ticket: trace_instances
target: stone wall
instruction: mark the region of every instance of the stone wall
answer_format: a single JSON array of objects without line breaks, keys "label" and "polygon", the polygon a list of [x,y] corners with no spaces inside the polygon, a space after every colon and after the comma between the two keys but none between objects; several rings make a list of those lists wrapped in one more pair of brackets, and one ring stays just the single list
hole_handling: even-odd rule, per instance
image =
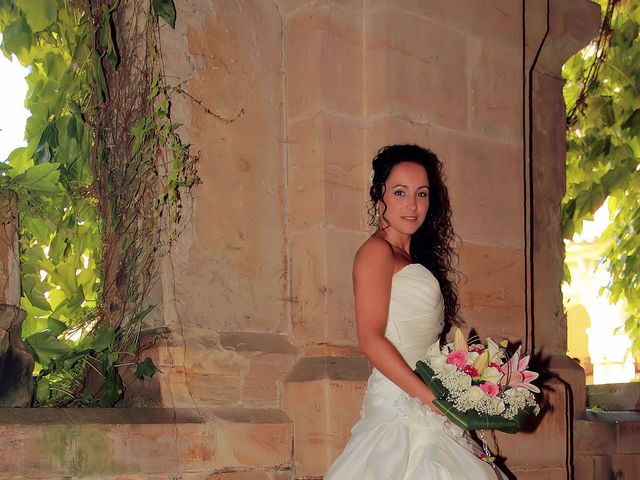
[{"label": "stone wall", "polygon": [[[525,54],[523,66],[523,3],[510,0],[471,2],[461,0],[177,0],[177,30],[163,29],[162,40],[167,74],[183,82],[190,97],[173,98],[186,140],[202,155],[199,170],[202,180],[189,199],[184,232],[162,264],[161,312],[152,321],[172,328],[169,338],[148,350],[161,370],[153,381],[127,393],[126,405],[154,405],[158,410],[121,409],[119,413],[91,412],[41,419],[66,445],[52,463],[37,463],[46,451],[30,416],[4,426],[5,439],[18,430],[31,452],[12,475],[44,469],[50,479],[62,475],[140,478],[299,479],[320,478],[346,442],[357,416],[370,367],[357,351],[351,288],[352,253],[368,235],[366,204],[371,156],[386,143],[415,142],[433,149],[445,164],[456,230],[462,239],[459,268],[466,278],[459,290],[467,326],[484,335],[521,340],[545,354],[555,375],[545,394],[549,408],[534,432],[495,437],[495,447],[517,479],[570,479],[572,415],[584,416],[584,383],[580,368],[564,358],[565,330],[559,287],[562,263],[559,209],[563,188],[564,126],[560,68],[565,59],[588,41],[597,29],[598,9],[586,0],[551,1],[549,35],[545,0],[525,0]],[[589,448],[593,422],[582,419],[580,468],[603,463]],[[528,73],[544,38],[544,44],[532,75],[532,105],[528,104]],[[149,462],[159,448],[168,455],[160,461]],[[110,453],[92,461],[92,451]],[[0,463],[10,465],[9,452]],[[93,450],[83,450],[87,438]]]}]

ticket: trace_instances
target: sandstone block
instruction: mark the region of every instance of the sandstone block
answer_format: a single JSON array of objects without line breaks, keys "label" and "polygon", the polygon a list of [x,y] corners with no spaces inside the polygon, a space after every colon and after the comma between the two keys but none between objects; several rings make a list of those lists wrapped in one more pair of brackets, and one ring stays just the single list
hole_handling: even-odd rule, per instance
[{"label": "sandstone block", "polygon": [[612,468],[616,476],[616,480],[640,480],[640,455],[634,454],[614,454],[611,458]]},{"label": "sandstone block", "polygon": [[467,281],[459,286],[460,301],[463,306],[470,307],[492,307],[521,308],[524,304],[524,285],[523,252],[519,250],[494,247],[467,242],[463,242],[459,251],[459,262],[458,270],[466,277]]},{"label": "sandstone block", "polygon": [[290,464],[292,456],[293,425],[287,416],[282,411],[273,409],[209,409],[202,411],[205,418],[215,424],[216,436],[216,464],[221,468],[238,467],[271,468]]},{"label": "sandstone block", "polygon": [[602,479],[607,480],[613,477],[613,472],[611,468],[611,463],[610,458],[606,455],[599,455],[587,456],[579,455],[574,458],[574,478],[584,480],[598,480]]},{"label": "sandstone block", "polygon": [[584,415],[586,404],[585,383],[586,385],[584,369],[574,360],[566,356],[564,352],[561,354],[551,354],[548,358],[548,370],[566,382],[571,390],[571,396],[573,404],[574,418],[582,418]]},{"label": "sandstone block", "polygon": [[292,236],[291,247],[292,271],[292,290],[294,301],[292,307],[292,316],[293,330],[296,338],[303,342],[325,343],[330,336],[332,343],[347,344],[355,342],[355,332],[353,320],[353,299],[351,281],[351,266],[355,252],[364,239],[363,233],[328,228],[323,230],[317,229]]},{"label": "sandstone block", "polygon": [[186,473],[182,475],[182,480],[292,480],[292,476],[289,472],[257,471],[247,471],[245,472],[211,473]]},{"label": "sandstone block", "polygon": [[285,47],[285,58],[287,81],[287,113],[290,120],[306,114],[313,114],[323,109],[358,116],[362,115],[362,81],[364,58],[360,40],[352,34],[361,31],[361,18],[347,9],[342,9],[334,15],[330,14],[336,7],[328,3],[324,14],[314,15],[315,9],[301,10],[291,17],[286,24]]},{"label": "sandstone block", "polygon": [[320,113],[291,122],[289,128],[289,161],[288,190],[291,227],[296,231],[323,224],[327,224],[342,228],[354,228],[362,225],[365,220],[365,196],[366,185],[362,155],[363,128],[360,120],[325,112]]},{"label": "sandstone block", "polygon": [[563,467],[551,467],[549,468],[517,469],[510,469],[511,473],[519,480],[566,480],[568,477],[567,469]]},{"label": "sandstone block", "polygon": [[585,458],[590,458],[595,455],[601,455],[615,452],[616,448],[616,431],[615,424],[609,422],[578,419],[574,419],[574,450],[577,455],[585,456]]},{"label": "sandstone block", "polygon": [[470,130],[474,133],[488,137],[492,140],[514,145],[521,145],[523,132],[522,107],[522,81],[521,52],[510,49],[508,45],[497,45],[468,38],[469,52],[469,78]]},{"label": "sandstone block", "polygon": [[605,410],[622,411],[636,411],[640,410],[640,384],[636,383],[617,383],[619,384],[586,385],[587,405],[597,405]]},{"label": "sandstone block", "polygon": [[469,35],[491,41],[497,44],[509,46],[515,50],[522,47],[515,40],[521,37],[521,14],[519,4],[506,0],[493,0],[480,4],[471,4],[464,0],[432,0],[427,2],[419,0],[372,0],[366,4],[369,12],[390,7],[440,23],[458,31],[465,32]]},{"label": "sandstone block", "polygon": [[517,434],[517,441],[510,435],[499,432],[495,434],[495,442],[493,451],[505,459],[507,467],[514,472],[518,471],[529,472],[534,470],[542,475],[538,477],[530,476],[521,478],[543,478],[556,479],[556,470],[565,472],[565,476],[560,478],[567,478],[565,469],[567,450],[571,446],[567,444],[567,432],[569,427],[566,416],[565,407],[567,399],[564,384],[552,378],[545,386],[544,393],[544,408],[539,417],[531,420],[526,430]]},{"label": "sandstone block", "polygon": [[424,125],[434,124],[457,130],[465,130],[467,126],[467,105],[463,102],[450,102],[450,98],[467,98],[467,86],[466,75],[441,68],[438,64],[431,64],[386,47],[366,51],[366,77],[367,99],[366,111],[368,117],[390,114],[400,114],[408,118],[412,122]]},{"label": "sandstone block", "polygon": [[635,454],[639,459],[638,461],[640,465],[640,413],[636,413],[636,420],[622,421],[616,423],[617,435],[617,453],[624,454]]},{"label": "sandstone block", "polygon": [[[286,269],[283,264],[284,242],[283,178],[285,169],[284,156],[284,86],[282,82],[282,31],[280,17],[276,4],[257,0],[227,4],[201,20],[202,26],[188,31],[188,52],[197,62],[185,87],[191,95],[225,118],[233,118],[243,109],[244,113],[232,122],[222,122],[194,104],[189,138],[201,155],[198,172],[203,182],[193,190],[193,216],[171,253],[174,268],[175,308],[171,320],[178,318],[182,324],[220,331],[244,329],[250,330],[283,331],[287,329],[285,300],[287,288]],[[194,16],[201,15],[199,7],[194,7]]]},{"label": "sandstone block", "polygon": [[294,439],[296,474],[302,477],[322,476],[328,467],[344,446],[349,437],[350,429],[357,419],[369,372],[368,364],[364,358],[352,357],[318,357],[301,359],[287,378],[283,386],[283,403],[285,411],[292,419],[296,433]]}]

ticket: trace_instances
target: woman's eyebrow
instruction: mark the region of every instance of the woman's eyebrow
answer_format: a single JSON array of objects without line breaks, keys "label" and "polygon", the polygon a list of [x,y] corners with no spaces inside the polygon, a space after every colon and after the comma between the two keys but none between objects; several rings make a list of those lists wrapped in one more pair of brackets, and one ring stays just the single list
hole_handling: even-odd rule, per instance
[{"label": "woman's eyebrow", "polygon": [[[404,184],[397,184],[392,187],[393,188],[401,187],[408,188],[408,186]],[[426,188],[428,189],[429,187],[429,185],[423,185],[418,187],[417,188],[417,189]]]}]

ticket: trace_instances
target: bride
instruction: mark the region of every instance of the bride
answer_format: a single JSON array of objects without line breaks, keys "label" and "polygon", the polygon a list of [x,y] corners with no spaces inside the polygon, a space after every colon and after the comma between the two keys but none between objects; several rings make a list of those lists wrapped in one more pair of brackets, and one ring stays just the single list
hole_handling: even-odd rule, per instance
[{"label": "bride", "polygon": [[370,191],[372,222],[378,229],[356,252],[353,269],[356,320],[359,346],[374,368],[368,382],[360,419],[352,429],[352,436],[344,450],[325,475],[325,480],[420,480],[471,479],[475,480],[505,478],[501,472],[479,458],[477,445],[443,416],[433,404],[434,394],[413,371],[416,362],[424,356],[429,346],[437,340],[445,327],[459,323],[456,286],[452,279],[455,274],[451,213],[447,190],[443,182],[442,164],[432,152],[415,145],[393,145],[381,149],[373,160],[373,176]]}]

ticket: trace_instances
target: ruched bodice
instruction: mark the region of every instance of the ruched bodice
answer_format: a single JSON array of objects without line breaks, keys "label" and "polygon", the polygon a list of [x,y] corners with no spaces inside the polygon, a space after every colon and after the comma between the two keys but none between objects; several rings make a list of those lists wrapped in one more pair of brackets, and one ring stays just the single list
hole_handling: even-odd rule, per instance
[{"label": "ruched bodice", "polygon": [[[352,429],[352,436],[344,450],[325,475],[325,480],[481,480],[506,478],[500,472],[478,458],[474,453],[477,448],[460,429],[413,398],[374,368],[369,379],[361,412],[361,418]],[[412,370],[417,361],[424,357],[428,348],[437,340],[443,328],[444,304],[438,281],[422,264],[409,264],[397,272],[392,279],[388,318],[385,336],[394,344]]]},{"label": "ruched bodice", "polygon": [[393,275],[386,333],[386,337],[394,344],[408,364],[414,368],[417,361],[424,357],[427,350],[438,338],[443,328],[444,306],[443,298],[437,281],[430,271],[420,264],[414,263],[406,266]]}]

